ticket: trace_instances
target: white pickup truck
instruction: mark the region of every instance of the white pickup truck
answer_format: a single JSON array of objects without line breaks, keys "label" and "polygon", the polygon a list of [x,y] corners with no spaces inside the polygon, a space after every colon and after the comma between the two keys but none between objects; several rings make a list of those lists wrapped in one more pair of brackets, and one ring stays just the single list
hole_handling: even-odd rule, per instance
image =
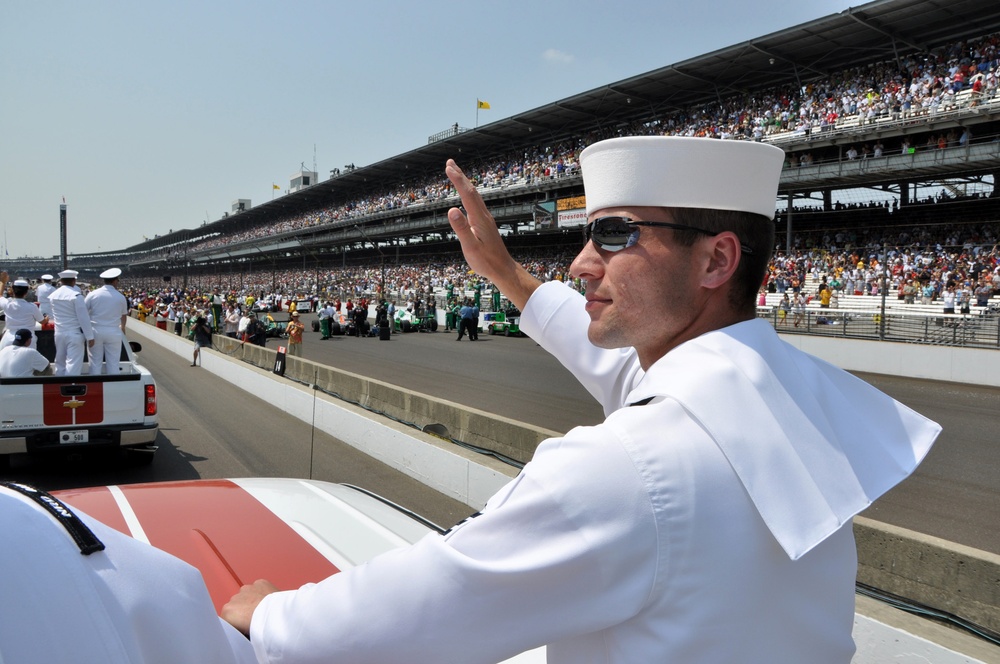
[{"label": "white pickup truck", "polygon": [[[158,432],[157,399],[155,382],[149,371],[137,363],[135,355],[142,347],[136,342],[123,342],[119,375],[88,375],[89,367],[85,362],[82,376],[39,376],[20,378],[0,378],[0,468],[8,466],[11,453],[41,454],[60,450],[82,453],[99,450],[126,449],[136,454],[140,463],[151,461],[157,448],[155,442]],[[38,350],[53,362],[55,349],[50,332],[38,332]]]}]

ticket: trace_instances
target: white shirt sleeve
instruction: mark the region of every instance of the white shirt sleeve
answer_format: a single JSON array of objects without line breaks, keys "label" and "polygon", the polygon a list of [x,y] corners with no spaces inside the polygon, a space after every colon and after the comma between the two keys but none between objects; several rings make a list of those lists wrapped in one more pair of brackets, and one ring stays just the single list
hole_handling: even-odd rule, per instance
[{"label": "white shirt sleeve", "polygon": [[84,296],[82,294],[73,299],[79,324],[84,336],[88,341],[94,339],[95,335],[91,324],[89,311],[86,305]]},{"label": "white shirt sleeve", "polygon": [[605,426],[574,429],[567,437],[545,441],[521,474],[493,497],[480,515],[469,519],[444,536],[429,535],[414,546],[385,554],[367,563],[296,591],[270,594],[254,612],[250,637],[260,662],[304,663],[311,662],[496,662],[541,645],[618,624],[641,610],[655,583],[658,553],[655,522],[648,496],[622,446],[609,441]]},{"label": "white shirt sleeve", "polygon": [[35,351],[32,356],[32,369],[38,371],[43,371],[49,368],[50,364],[48,359],[38,351],[31,349]]}]

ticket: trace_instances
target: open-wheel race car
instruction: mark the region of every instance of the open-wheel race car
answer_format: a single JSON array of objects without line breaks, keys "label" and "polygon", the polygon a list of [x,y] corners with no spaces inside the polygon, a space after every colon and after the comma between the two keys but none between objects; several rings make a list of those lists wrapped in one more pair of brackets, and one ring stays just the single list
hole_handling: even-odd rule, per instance
[{"label": "open-wheel race car", "polygon": [[393,319],[393,324],[395,331],[404,333],[413,332],[426,332],[424,331],[436,332],[438,328],[438,322],[435,314],[431,313],[423,312],[419,315],[413,312],[402,309],[397,309]]}]

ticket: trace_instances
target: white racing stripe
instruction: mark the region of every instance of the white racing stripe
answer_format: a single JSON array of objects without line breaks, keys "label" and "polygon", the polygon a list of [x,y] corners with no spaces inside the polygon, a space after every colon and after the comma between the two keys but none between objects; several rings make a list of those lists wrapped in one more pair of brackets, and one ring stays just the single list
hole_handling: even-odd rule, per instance
[{"label": "white racing stripe", "polygon": [[149,540],[140,523],[138,518],[121,489],[117,486],[109,486],[108,488],[118,507],[130,531],[131,536],[135,539],[150,544]]}]

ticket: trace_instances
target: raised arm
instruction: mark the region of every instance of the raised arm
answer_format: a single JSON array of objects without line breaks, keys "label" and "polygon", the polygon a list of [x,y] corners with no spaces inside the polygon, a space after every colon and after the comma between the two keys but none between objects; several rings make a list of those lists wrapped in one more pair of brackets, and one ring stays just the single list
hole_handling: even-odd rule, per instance
[{"label": "raised arm", "polygon": [[453,159],[449,159],[446,165],[446,173],[461,198],[464,209],[452,208],[448,211],[448,219],[461,244],[465,258],[470,268],[480,275],[492,281],[515,306],[523,310],[529,298],[541,282],[529,274],[526,269],[512,258],[505,245],[494,220],[481,196]]}]

